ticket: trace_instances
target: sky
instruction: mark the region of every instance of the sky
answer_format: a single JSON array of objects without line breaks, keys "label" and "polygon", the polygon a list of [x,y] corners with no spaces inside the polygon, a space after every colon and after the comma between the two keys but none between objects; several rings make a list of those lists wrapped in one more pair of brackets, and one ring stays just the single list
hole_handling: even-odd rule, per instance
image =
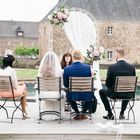
[{"label": "sky", "polygon": [[58,2],[58,0],[0,0],[0,20],[7,20],[24,21],[37,21],[37,22],[43,19],[47,14]]}]

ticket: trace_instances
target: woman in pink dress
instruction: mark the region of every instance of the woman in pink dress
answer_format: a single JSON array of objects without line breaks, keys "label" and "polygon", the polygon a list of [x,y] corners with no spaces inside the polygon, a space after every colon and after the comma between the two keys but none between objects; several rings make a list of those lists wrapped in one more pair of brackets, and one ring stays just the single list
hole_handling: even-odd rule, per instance
[{"label": "woman in pink dress", "polygon": [[[14,90],[14,97],[18,97],[23,96],[21,99],[21,105],[23,113],[23,118],[29,118],[29,115],[27,114],[26,107],[26,97],[27,93],[26,86],[23,82],[18,83],[17,79],[16,72],[13,68],[14,62],[15,64],[15,59],[13,55],[8,55],[3,58],[3,62],[2,66],[0,70],[0,75],[6,75],[11,76],[12,83]],[[7,98],[11,98],[13,97],[12,92],[0,92],[0,97]]]}]

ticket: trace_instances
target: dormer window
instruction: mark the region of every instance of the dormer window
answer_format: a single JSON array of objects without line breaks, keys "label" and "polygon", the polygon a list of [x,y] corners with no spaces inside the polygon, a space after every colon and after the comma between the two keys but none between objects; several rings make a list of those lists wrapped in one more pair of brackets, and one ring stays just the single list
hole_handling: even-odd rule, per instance
[{"label": "dormer window", "polygon": [[20,26],[16,29],[16,33],[17,37],[23,37],[24,35],[24,33],[21,27]]}]

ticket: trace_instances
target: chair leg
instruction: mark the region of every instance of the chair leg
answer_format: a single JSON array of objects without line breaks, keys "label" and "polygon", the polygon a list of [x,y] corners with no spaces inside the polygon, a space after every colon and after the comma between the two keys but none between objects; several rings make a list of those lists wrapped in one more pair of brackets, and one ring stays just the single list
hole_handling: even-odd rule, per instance
[{"label": "chair leg", "polygon": [[21,111],[22,111],[23,114],[23,110],[19,107],[21,106],[21,101],[17,106],[15,99],[14,101],[15,109],[12,114],[11,121],[12,124],[13,122],[13,120],[15,112],[19,109]]},{"label": "chair leg", "polygon": [[41,109],[41,99],[39,99],[39,120],[42,120]]},{"label": "chair leg", "polygon": [[62,117],[62,109],[61,108],[62,104],[62,100],[60,98],[59,104],[60,102],[59,106],[60,110],[59,109],[60,113],[60,116],[59,123],[61,123]]},{"label": "chair leg", "polygon": [[6,99],[2,105],[0,105],[0,109],[2,109],[3,108],[6,112],[7,118],[9,118],[8,112],[6,108],[3,106],[5,105],[7,100]]},{"label": "chair leg", "polygon": [[90,102],[89,112],[91,123],[92,125],[92,99]]},{"label": "chair leg", "polygon": [[133,109],[134,105],[134,100],[131,106],[130,100],[129,103],[129,107],[130,107],[128,111],[128,115],[127,119],[129,120],[130,112],[131,110],[133,117],[133,122],[135,125],[135,114]]},{"label": "chair leg", "polygon": [[117,124],[117,121],[115,108],[115,101],[112,101],[111,99],[111,103],[112,109],[114,113],[115,124]]}]

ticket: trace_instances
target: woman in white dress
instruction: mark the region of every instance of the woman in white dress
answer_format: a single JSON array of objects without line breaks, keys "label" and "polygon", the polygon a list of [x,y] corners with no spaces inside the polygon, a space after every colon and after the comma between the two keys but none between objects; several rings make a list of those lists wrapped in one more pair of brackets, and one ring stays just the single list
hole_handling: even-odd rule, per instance
[{"label": "woman in white dress", "polygon": [[[40,66],[38,72],[38,76],[41,77],[62,77],[63,73],[63,69],[62,71],[61,66],[58,58],[56,54],[52,51],[50,51],[46,52],[46,53],[41,61]],[[46,110],[47,108],[47,111],[59,111],[59,101],[53,100],[49,99],[51,100],[47,100],[44,102],[42,102],[41,107],[42,105],[42,109]],[[53,115],[44,115],[45,119],[50,120],[58,119],[58,117]],[[61,107],[62,113],[61,111],[62,117],[61,115],[62,119],[64,115],[64,108],[65,98],[64,100],[63,98]]]}]

